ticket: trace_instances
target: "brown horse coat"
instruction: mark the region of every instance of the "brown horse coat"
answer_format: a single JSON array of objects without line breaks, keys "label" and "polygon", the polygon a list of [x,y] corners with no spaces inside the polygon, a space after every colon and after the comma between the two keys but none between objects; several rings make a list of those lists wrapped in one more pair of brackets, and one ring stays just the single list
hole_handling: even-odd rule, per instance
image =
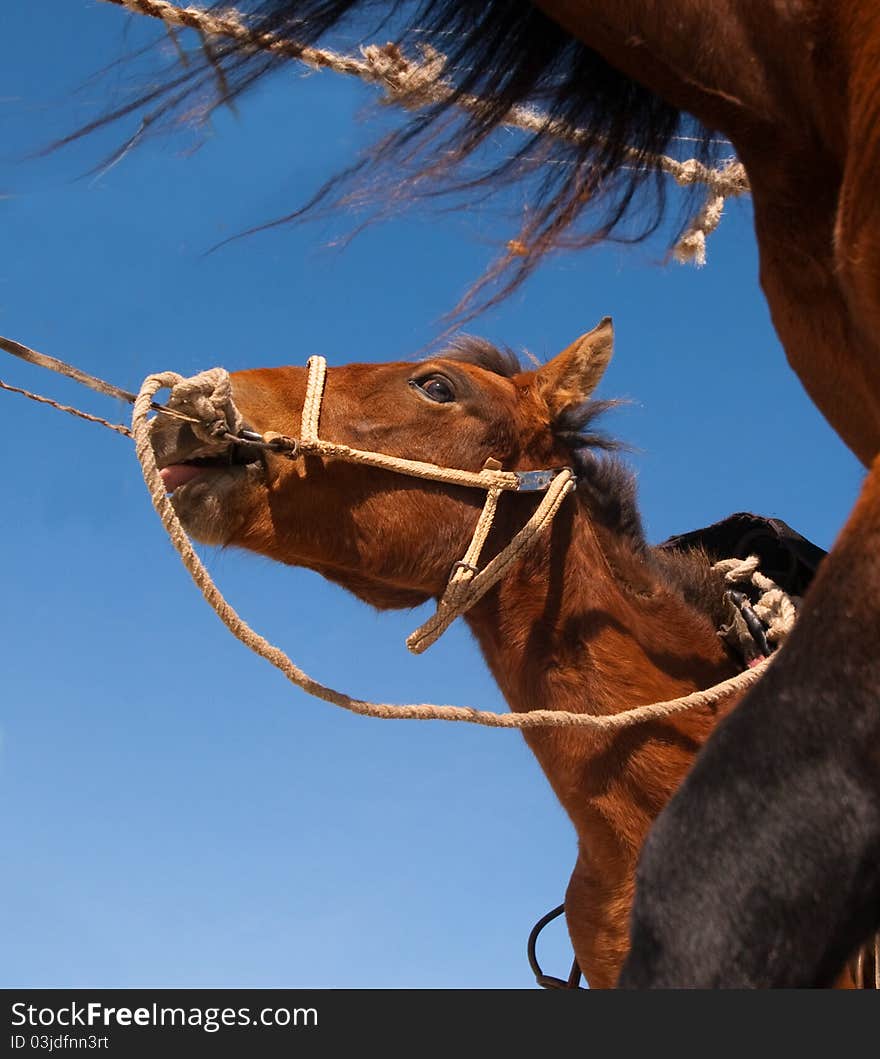
[{"label": "brown horse coat", "polygon": [[[634,948],[623,980],[630,984],[796,985],[826,983],[856,946],[877,926],[880,913],[880,692],[880,461],[880,196],[880,9],[875,0],[802,0],[761,4],[746,0],[542,0],[536,7],[523,0],[437,0],[411,16],[421,42],[432,41],[451,54],[462,92],[488,90],[494,102],[472,114],[453,151],[435,156],[432,173],[465,156],[500,122],[510,104],[541,98],[557,117],[574,118],[589,130],[572,149],[576,165],[553,171],[527,235],[524,271],[562,239],[585,205],[613,190],[608,217],[595,236],[610,234],[641,184],[638,162],[669,143],[682,110],[732,141],[751,181],[763,289],[790,364],[823,414],[869,471],[862,495],[812,590],[799,626],[772,671],[713,740],[654,831],[641,867],[634,923]],[[360,0],[275,0],[259,6],[271,31],[315,37],[344,16]],[[219,60],[230,60],[233,93],[251,69],[233,46]]]}]

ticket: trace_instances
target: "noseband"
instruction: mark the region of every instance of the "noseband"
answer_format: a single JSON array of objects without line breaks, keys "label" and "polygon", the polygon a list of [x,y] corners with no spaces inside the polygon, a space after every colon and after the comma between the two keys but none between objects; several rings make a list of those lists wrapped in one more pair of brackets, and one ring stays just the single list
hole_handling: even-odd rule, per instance
[{"label": "noseband", "polygon": [[[505,471],[498,460],[489,458],[478,473],[356,448],[320,439],[318,432],[326,379],[327,361],[319,355],[308,360],[308,377],[299,438],[295,439],[275,432],[258,433],[242,430],[237,440],[267,448],[290,459],[312,455],[380,468],[411,477],[453,485],[486,490],[486,499],[469,545],[462,558],[453,564],[446,587],[434,614],[407,638],[407,646],[415,654],[421,653],[439,638],[452,621],[471,607],[500,579],[515,560],[537,541],[541,531],[552,521],[565,498],[577,486],[573,468],[567,467],[528,471]],[[502,492],[545,493],[531,518],[506,546],[481,569],[478,565],[485,542],[491,529]]]}]

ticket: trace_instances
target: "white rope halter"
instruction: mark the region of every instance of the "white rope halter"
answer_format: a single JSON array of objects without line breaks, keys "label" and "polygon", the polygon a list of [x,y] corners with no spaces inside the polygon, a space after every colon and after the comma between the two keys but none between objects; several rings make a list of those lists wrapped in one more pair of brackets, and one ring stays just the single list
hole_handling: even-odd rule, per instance
[{"label": "white rope halter", "polygon": [[[433,615],[407,638],[407,647],[415,654],[421,653],[434,643],[457,617],[472,607],[505,573],[511,564],[537,540],[541,532],[554,518],[565,498],[576,486],[574,471],[568,467],[529,471],[503,471],[498,460],[489,458],[479,472],[443,467],[431,463],[401,458],[321,440],[318,434],[327,370],[326,358],[312,355],[308,361],[308,379],[302,415],[300,439],[291,439],[275,433],[266,433],[260,438],[271,447],[295,459],[301,454],[313,454],[377,467],[413,477],[486,490],[487,496],[469,545],[463,557],[454,564],[445,590]],[[531,518],[501,551],[480,570],[478,565],[485,542],[491,530],[500,496],[503,491],[522,492],[541,492],[545,494]]]}]

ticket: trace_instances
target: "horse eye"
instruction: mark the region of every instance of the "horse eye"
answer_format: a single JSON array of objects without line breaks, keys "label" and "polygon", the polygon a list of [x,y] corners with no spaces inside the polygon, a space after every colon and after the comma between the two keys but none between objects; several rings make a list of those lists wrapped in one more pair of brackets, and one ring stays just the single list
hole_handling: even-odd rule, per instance
[{"label": "horse eye", "polygon": [[429,398],[438,403],[447,403],[455,401],[455,393],[449,381],[440,375],[432,375],[420,380],[412,380],[411,384],[419,389]]}]

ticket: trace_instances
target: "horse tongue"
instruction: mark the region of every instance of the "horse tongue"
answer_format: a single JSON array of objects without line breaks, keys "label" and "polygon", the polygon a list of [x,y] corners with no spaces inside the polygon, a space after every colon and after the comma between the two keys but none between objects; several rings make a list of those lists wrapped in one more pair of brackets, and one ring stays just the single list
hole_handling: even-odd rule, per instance
[{"label": "horse tongue", "polygon": [[161,469],[160,474],[166,489],[169,493],[190,481],[204,471],[203,467],[184,464],[174,464]]}]

